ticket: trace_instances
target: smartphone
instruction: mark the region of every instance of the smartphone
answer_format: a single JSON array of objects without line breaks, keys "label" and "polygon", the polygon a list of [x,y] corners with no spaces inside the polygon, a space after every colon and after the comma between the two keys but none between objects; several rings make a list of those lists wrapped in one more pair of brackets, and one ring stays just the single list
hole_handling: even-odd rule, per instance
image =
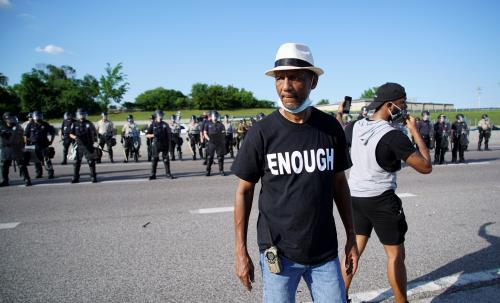
[{"label": "smartphone", "polygon": [[343,113],[345,114],[349,114],[352,100],[352,97],[348,96],[345,96],[344,98]]}]

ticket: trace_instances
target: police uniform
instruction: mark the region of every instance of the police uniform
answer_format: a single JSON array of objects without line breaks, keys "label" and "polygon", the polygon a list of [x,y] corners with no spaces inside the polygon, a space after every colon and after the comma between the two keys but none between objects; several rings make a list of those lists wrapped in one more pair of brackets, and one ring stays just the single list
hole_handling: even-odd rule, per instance
[{"label": "police uniform", "polygon": [[243,119],[239,124],[237,130],[237,140],[236,144],[237,150],[239,150],[244,139],[248,130],[248,127],[245,121]]},{"label": "police uniform", "polygon": [[202,148],[200,142],[200,134],[201,130],[200,129],[200,125],[197,121],[193,121],[188,127],[187,131],[191,149],[193,153],[193,160],[196,160],[196,152],[197,148],[199,153],[200,157],[203,157]]},{"label": "police uniform", "polygon": [[16,124],[7,125],[7,123],[0,125],[0,168],[2,180],[0,186],[9,186],[9,180],[8,176],[10,167],[14,160],[16,164],[19,167],[21,175],[25,182],[26,186],[30,186],[31,182],[24,157],[24,140],[22,127]]},{"label": "police uniform", "polygon": [[[27,145],[30,145],[34,147],[34,154],[35,160],[32,156],[31,158],[35,163],[36,178],[41,178],[43,173],[42,168],[42,164],[43,164],[48,173],[48,178],[50,179],[54,178],[54,171],[51,159],[53,157],[52,150],[48,148],[52,143],[55,133],[55,129],[48,123],[44,121],[39,121],[37,122],[33,121],[27,125],[24,134],[27,141]],[[52,137],[50,142],[48,138],[49,134]]]},{"label": "police uniform", "polygon": [[96,162],[100,155],[98,148],[94,146],[94,142],[97,142],[97,132],[93,123],[85,119],[76,121],[72,124],[70,134],[76,136],[76,156],[74,164],[74,173],[72,183],[78,183],[80,176],[80,169],[83,157],[84,155],[87,160],[90,170],[91,179],[93,183],[97,182],[96,175]]},{"label": "police uniform", "polygon": [[225,122],[223,122],[226,132],[225,141],[225,148],[226,154],[229,153],[232,159],[233,157],[234,159],[233,141],[233,139],[234,129],[232,123],[229,121]]},{"label": "police uniform", "polygon": [[[203,165],[207,165],[208,159],[208,143],[203,134],[202,134],[200,139],[202,148],[204,150],[204,154],[200,154],[200,158],[204,159]],[[211,122],[208,117],[205,117],[201,123],[201,132],[203,132],[204,133],[207,128],[208,124],[211,123]]]},{"label": "police uniform", "polygon": [[74,122],[76,122],[76,120],[72,118],[68,118],[63,120],[60,130],[61,130],[61,138],[63,146],[63,160],[60,165],[64,165],[67,164],[67,159],[68,151],[70,146],[74,141],[70,136],[71,131],[71,127]]},{"label": "police uniform", "polygon": [[[115,131],[114,126],[112,122],[108,120],[104,121],[102,118],[101,120],[97,122],[97,131],[99,142],[99,146],[103,149],[105,144],[107,145],[109,158],[111,163],[113,163],[113,151],[112,147],[116,144],[115,137],[114,139]],[[102,155],[97,161],[99,164],[101,161]]]},{"label": "police uniform", "polygon": [[153,134],[154,136],[151,146],[152,148],[152,161],[151,174],[149,178],[151,180],[156,179],[156,172],[160,154],[161,153],[164,165],[166,172],[166,176],[172,179],[174,178],[170,170],[169,156],[168,155],[172,138],[172,132],[168,124],[164,121],[153,121],[149,127],[147,133],[149,135]]},{"label": "police uniform", "polygon": [[432,123],[428,120],[422,120],[417,122],[417,129],[421,136],[425,144],[428,149],[432,149],[431,145],[432,145],[434,138],[434,128]]},{"label": "police uniform", "polygon": [[491,134],[492,128],[491,123],[487,115],[483,115],[482,119],[479,121],[478,126],[479,137],[478,144],[478,151],[481,151],[481,145],[484,138],[484,150],[489,150],[489,146],[488,145]]},{"label": "police uniform", "polygon": [[[152,159],[152,143],[153,139],[151,138],[146,137],[147,153],[147,157],[149,163]],[[144,130],[146,134],[148,130],[152,123],[153,123],[154,119],[154,114],[150,120],[150,123],[147,124],[144,129]]]},{"label": "police uniform", "polygon": [[172,132],[170,150],[170,154],[171,160],[175,161],[175,151],[177,151],[178,156],[179,160],[182,160],[182,151],[181,149],[183,141],[181,137],[181,130],[182,128],[180,124],[174,121],[172,121],[169,125]]},{"label": "police uniform", "polygon": [[[124,148],[125,158],[124,162],[128,162],[129,154],[131,157],[133,152],[137,153],[136,162],[139,156],[139,151],[141,143],[139,127],[133,122],[128,121],[123,125],[122,136],[122,141]],[[134,143],[138,144],[137,145],[137,150],[135,150]]]},{"label": "police uniform", "polygon": [[225,138],[226,134],[224,125],[218,121],[216,122],[209,122],[206,127],[206,133],[209,139],[208,142],[208,158],[207,171],[206,175],[210,177],[211,171],[211,167],[214,161],[214,156],[216,151],[219,165],[219,170],[222,175],[225,175],[224,170],[224,165],[225,143]]},{"label": "police uniform", "polygon": [[467,124],[463,121],[455,121],[452,126],[452,140],[453,144],[452,151],[452,162],[457,164],[457,150],[458,152],[459,160],[460,164],[465,162],[464,155],[464,151],[466,150],[468,143],[468,128]]},{"label": "police uniform", "polygon": [[445,154],[448,149],[449,142],[448,140],[450,132],[450,125],[445,122],[441,122],[443,123],[437,122],[439,123],[434,124],[435,142],[435,155],[434,164],[444,164],[444,160]]}]

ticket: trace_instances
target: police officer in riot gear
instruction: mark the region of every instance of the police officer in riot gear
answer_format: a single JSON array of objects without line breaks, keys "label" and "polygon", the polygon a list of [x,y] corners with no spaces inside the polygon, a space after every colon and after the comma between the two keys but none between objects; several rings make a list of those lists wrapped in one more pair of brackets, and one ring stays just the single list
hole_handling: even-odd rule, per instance
[{"label": "police officer in riot gear", "polygon": [[[27,125],[24,131],[25,141],[26,145],[30,145],[35,150],[34,155],[37,159],[32,159],[35,163],[36,178],[42,178],[43,173],[42,164],[44,165],[48,173],[48,178],[50,179],[54,178],[54,171],[51,159],[54,155],[54,149],[50,145],[53,143],[55,135],[55,128],[43,120],[43,116],[42,112],[36,111],[33,114],[33,121]],[[48,138],[50,135],[50,141]]]},{"label": "police officer in riot gear", "polygon": [[435,165],[440,164],[444,164],[445,162],[444,157],[445,159],[445,154],[448,149],[449,144],[450,126],[446,121],[446,116],[442,114],[438,117],[438,122],[434,124],[435,146],[435,156],[434,163]]},{"label": "police officer in riot gear", "polygon": [[2,180],[0,184],[1,187],[9,185],[9,169],[13,161],[15,161],[20,170],[21,175],[23,178],[26,186],[30,186],[31,182],[24,157],[24,145],[23,130],[18,124],[18,120],[16,116],[8,112],[5,112],[2,117],[4,122],[0,126],[0,169]]},{"label": "police officer in riot gear", "polygon": [[[110,162],[114,164],[113,155],[113,151],[112,147],[116,144],[116,139],[114,138],[115,134],[115,130],[113,122],[108,119],[108,114],[105,112],[101,112],[101,120],[97,122],[97,130],[100,148],[103,150],[105,144],[108,148],[107,152],[109,156]],[[101,163],[101,157],[100,156],[96,163]]]},{"label": "police officer in riot gear", "polygon": [[180,160],[182,160],[182,145],[183,141],[181,135],[182,126],[177,122],[178,118],[175,114],[171,116],[171,122],[170,120],[169,126],[172,132],[171,142],[170,149],[170,156],[172,161],[175,161],[175,151],[177,151],[179,161]]},{"label": "police officer in riot gear", "polygon": [[212,117],[212,121],[208,123],[204,131],[204,137],[208,144],[208,160],[206,176],[211,176],[211,167],[214,161],[214,156],[216,151],[218,161],[220,174],[225,177],[224,166],[225,142],[225,129],[224,125],[220,121],[220,117],[219,112],[213,111],[211,115]]},{"label": "police officer in riot gear", "polygon": [[[452,124],[451,128],[452,148],[452,163],[459,163],[457,162],[464,163],[465,161],[464,156],[464,152],[466,149],[469,142],[468,139],[468,134],[469,130],[464,118],[463,114],[456,114],[456,121]],[[457,161],[457,150],[459,157],[459,161]]]},{"label": "police officer in riot gear", "polygon": [[477,150],[481,152],[481,145],[484,138],[484,150],[486,151],[490,150],[488,145],[492,130],[492,125],[487,114],[486,113],[482,115],[482,119],[478,122],[478,129],[479,135],[478,146]]},{"label": "police officer in riot gear", "polygon": [[136,162],[138,161],[140,144],[140,133],[138,125],[135,123],[132,115],[128,115],[127,120],[123,127],[121,137],[121,143],[123,144],[124,150],[125,158],[123,162],[127,163],[129,159],[129,156],[133,156],[133,157]]},{"label": "police officer in riot gear", "polygon": [[231,158],[235,158],[234,157],[233,143],[234,139],[233,135],[235,131],[231,121],[228,115],[225,115],[224,118],[223,124],[225,128],[226,132],[225,141],[225,148],[226,154],[229,153]]},{"label": "police officer in riot gear", "polygon": [[[146,137],[147,151],[147,158],[148,162],[151,162],[152,160],[152,144],[153,138]],[[147,133],[147,131],[152,123],[155,121],[155,116],[156,115],[152,114],[149,122],[146,126],[144,130],[145,133]]]},{"label": "police officer in riot gear", "polygon": [[201,131],[202,133],[200,139],[202,147],[205,153],[199,156],[205,161],[203,161],[203,165],[207,165],[208,159],[208,142],[205,138],[204,133],[208,125],[211,121],[212,117],[210,111],[208,114],[204,113],[202,122],[201,123]]},{"label": "police officer in riot gear", "polygon": [[190,143],[191,150],[193,154],[193,160],[196,160],[196,155],[197,149],[201,158],[203,156],[202,152],[202,148],[200,142],[200,125],[198,121],[198,119],[195,115],[191,115],[190,123],[187,130],[188,135],[188,139]]},{"label": "police officer in riot gear", "polygon": [[68,150],[70,146],[74,141],[70,138],[71,126],[71,125],[77,120],[73,119],[73,115],[69,112],[65,112],[64,115],[64,120],[63,120],[61,125],[60,132],[61,139],[63,146],[63,159],[61,163],[61,165],[65,165],[67,164],[67,160]]},{"label": "police officer in riot gear", "polygon": [[174,176],[171,174],[170,167],[169,157],[168,155],[170,148],[172,133],[170,128],[168,124],[163,119],[164,115],[162,110],[156,110],[155,115],[156,119],[149,127],[147,133],[147,137],[152,139],[152,159],[151,174],[148,180],[152,180],[156,179],[156,173],[157,167],[159,160],[160,153],[162,154],[162,158],[166,172],[166,177],[174,180]]},{"label": "police officer in riot gear", "polygon": [[434,140],[434,129],[433,125],[430,121],[430,116],[429,111],[423,111],[422,114],[422,120],[418,121],[417,124],[417,130],[420,134],[425,144],[428,149],[433,149],[432,145]]},{"label": "police officer in riot gear", "polygon": [[80,175],[80,169],[83,157],[84,155],[87,160],[90,170],[92,184],[97,182],[96,173],[96,161],[99,157],[99,149],[93,145],[97,140],[97,132],[94,124],[87,119],[87,112],[82,109],[78,109],[76,115],[77,121],[74,122],[71,127],[70,136],[75,142],[76,146],[76,156],[74,164],[74,174],[71,183],[79,183]]}]

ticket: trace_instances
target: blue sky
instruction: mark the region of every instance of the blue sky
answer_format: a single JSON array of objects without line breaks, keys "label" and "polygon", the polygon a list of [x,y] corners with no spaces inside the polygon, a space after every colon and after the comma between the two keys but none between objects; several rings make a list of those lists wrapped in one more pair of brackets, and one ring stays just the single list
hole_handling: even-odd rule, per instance
[{"label": "blue sky", "polygon": [[500,106],[500,1],[429,1],[425,0],[375,1],[189,1],[72,1],[0,0],[0,72],[9,77],[9,84],[17,83],[22,73],[29,71],[38,64],[69,65],[76,69],[78,78],[88,73],[97,77],[103,73],[107,62],[113,65],[122,62],[131,86],[124,101],[133,101],[137,95],[146,90],[161,86],[189,93],[192,84],[198,82],[213,84],[232,85],[250,90],[260,99],[277,100],[273,80],[263,73],[273,66],[276,51],[280,44],[287,42],[307,43],[311,48],[317,65],[325,70],[316,90],[311,95],[312,100],[329,99],[332,103],[348,95],[359,97],[363,90],[389,81],[402,83],[412,101],[453,103],[459,107],[477,107],[479,86],[481,106]]}]

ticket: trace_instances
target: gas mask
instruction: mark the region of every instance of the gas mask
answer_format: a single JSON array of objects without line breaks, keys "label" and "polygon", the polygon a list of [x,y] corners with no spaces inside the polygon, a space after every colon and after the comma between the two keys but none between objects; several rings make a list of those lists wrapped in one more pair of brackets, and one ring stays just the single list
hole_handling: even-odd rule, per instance
[{"label": "gas mask", "polygon": [[392,103],[394,107],[395,107],[400,111],[398,111],[395,113],[394,113],[389,110],[388,110],[390,114],[391,118],[389,119],[394,123],[402,123],[407,119],[408,115],[407,111],[406,109],[402,109],[393,103]]}]

